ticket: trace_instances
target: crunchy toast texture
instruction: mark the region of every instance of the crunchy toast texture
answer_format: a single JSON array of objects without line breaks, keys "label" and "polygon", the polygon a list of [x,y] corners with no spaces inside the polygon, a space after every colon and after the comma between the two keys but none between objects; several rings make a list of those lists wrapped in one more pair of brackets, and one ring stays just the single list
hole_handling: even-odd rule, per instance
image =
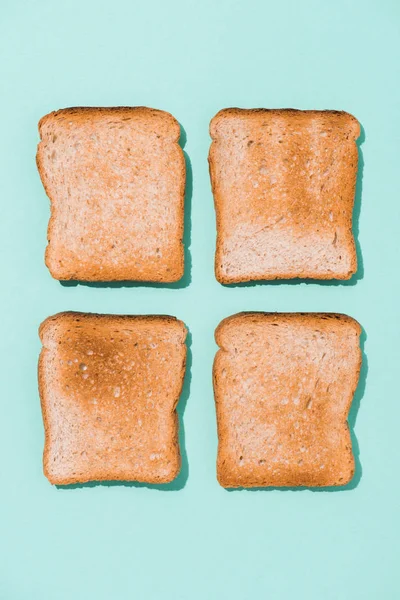
[{"label": "crunchy toast texture", "polygon": [[213,374],[219,442],[217,464],[217,476],[221,486],[229,488],[242,487],[343,486],[353,478],[355,466],[347,417],[358,381],[361,364],[360,325],[353,319],[344,315],[330,314],[295,314],[241,313],[223,320],[216,330],[216,341],[220,348],[215,357]]},{"label": "crunchy toast texture", "polygon": [[360,125],[354,117],[346,112],[254,109],[250,110],[232,108],[221,110],[210,122],[210,133],[212,140],[209,155],[210,172],[215,204],[217,223],[217,243],[215,261],[216,279],[225,284],[255,280],[302,278],[329,279],[349,279],[357,270],[355,244],[352,232],[352,216],[357,176],[358,154],[356,141],[360,133]]},{"label": "crunchy toast texture", "polygon": [[180,125],[168,112],[141,107],[90,108],[63,109],[46,115],[39,122],[40,141],[37,153],[37,165],[46,192],[51,202],[51,216],[48,228],[48,245],[46,251],[46,263],[53,277],[60,280],[103,281],[131,280],[136,281],[171,282],[179,280],[183,276],[184,266],[183,232],[184,214],[185,162],[183,152],[179,145]]},{"label": "crunchy toast texture", "polygon": [[43,347],[39,361],[39,387],[45,431],[44,472],[51,483],[61,485],[106,480],[121,480],[154,483],[166,483],[172,481],[179,473],[181,461],[178,439],[178,420],[176,409],[184,379],[186,355],[186,328],[182,322],[168,316],[127,316],[101,315],[67,312],[50,317],[43,322],[39,331]]}]

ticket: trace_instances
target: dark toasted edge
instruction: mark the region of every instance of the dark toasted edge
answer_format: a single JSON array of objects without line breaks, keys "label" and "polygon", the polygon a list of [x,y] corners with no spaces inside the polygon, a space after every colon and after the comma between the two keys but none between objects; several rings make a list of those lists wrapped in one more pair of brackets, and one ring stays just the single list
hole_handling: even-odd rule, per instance
[{"label": "dark toasted edge", "polygon": [[213,127],[219,119],[231,116],[251,116],[259,114],[274,114],[278,116],[287,116],[291,115],[296,116],[319,116],[317,115],[345,116],[349,118],[349,121],[358,126],[358,133],[355,139],[359,138],[360,132],[360,124],[356,117],[347,111],[326,109],[324,110],[309,109],[305,110],[292,108],[245,108],[232,107],[222,109],[211,119],[209,129],[210,137],[215,141],[216,137],[213,133]]},{"label": "dark toasted edge", "polygon": [[234,321],[238,321],[250,319],[256,317],[266,317],[273,320],[286,319],[299,319],[306,321],[310,318],[320,318],[324,320],[335,320],[341,322],[346,322],[356,327],[359,336],[361,334],[362,328],[358,321],[352,317],[342,313],[316,312],[275,312],[253,311],[241,311],[243,312],[236,313],[225,318],[219,323],[215,330],[215,340],[218,346],[219,344],[219,335],[224,326]]},{"label": "dark toasted edge", "polygon": [[[38,331],[42,346],[38,362],[38,386],[45,436],[42,460],[43,470],[45,476],[51,484],[61,486],[100,481],[129,481],[153,485],[158,484],[167,484],[173,481],[178,476],[181,469],[182,460],[179,442],[179,420],[177,409],[183,388],[186,370],[187,356],[187,328],[183,322],[175,317],[167,315],[116,315],[78,312],[79,311],[65,311],[46,318],[40,325]],[[125,320],[155,321],[165,320],[166,323],[176,323],[180,325],[185,333],[182,342],[184,351],[180,376],[180,385],[173,411],[175,426],[173,436],[173,444],[176,450],[177,460],[176,468],[172,469],[169,476],[150,478],[145,480],[129,479],[114,476],[109,472],[105,471],[104,476],[93,479],[75,477],[65,478],[53,477],[49,472],[47,466],[49,449],[51,445],[51,429],[47,413],[43,367],[45,354],[51,350],[45,347],[43,338],[46,328],[50,327],[65,318],[74,316],[88,320],[94,317],[103,320],[115,317]]]},{"label": "dark toasted edge", "polygon": [[322,273],[310,271],[306,273],[301,272],[301,273],[294,275],[282,273],[276,274],[269,276],[267,275],[249,274],[245,276],[236,275],[227,276],[221,273],[219,265],[220,261],[220,257],[215,256],[214,271],[215,269],[215,277],[218,282],[224,285],[228,285],[240,283],[247,283],[255,281],[300,280],[336,281],[348,281],[357,271],[357,257],[355,247],[355,243],[351,249],[351,261],[352,267],[346,274]]},{"label": "dark toasted edge", "polygon": [[[120,106],[116,107],[77,107],[65,108],[50,112],[40,119],[38,125],[40,140],[37,146],[36,157],[36,164],[43,187],[50,203],[50,215],[47,230],[47,244],[45,252],[45,263],[52,277],[60,281],[68,281],[75,280],[85,282],[116,282],[133,281],[155,283],[175,283],[181,280],[184,275],[185,268],[183,236],[184,238],[184,231],[185,192],[186,186],[186,163],[183,150],[179,143],[181,130],[179,122],[172,114],[167,111],[140,106],[131,107]],[[171,139],[171,143],[175,143],[178,148],[181,169],[180,190],[179,194],[181,218],[179,227],[180,261],[176,276],[152,277],[142,276],[127,280],[125,275],[105,280],[100,274],[83,280],[72,275],[68,277],[62,277],[53,266],[49,257],[49,249],[52,226],[54,221],[57,217],[56,200],[52,198],[47,183],[47,176],[39,155],[39,148],[42,142],[42,127],[45,122],[62,114],[68,115],[87,114],[117,113],[126,111],[140,112],[148,116],[156,115],[171,120],[171,124],[176,130],[176,137]]]},{"label": "dark toasted edge", "polygon": [[106,472],[104,476],[96,476],[96,478],[60,478],[50,477],[48,473],[46,473],[44,468],[44,473],[49,482],[53,485],[61,487],[73,485],[79,485],[89,483],[94,484],[104,482],[119,482],[132,483],[156,486],[159,485],[167,485],[176,479],[180,471],[180,465],[178,470],[171,471],[171,477],[166,477],[142,479],[128,479],[130,478],[116,476],[110,472],[108,475]]},{"label": "dark toasted edge", "polygon": [[275,488],[296,487],[300,489],[335,487],[344,487],[353,479],[355,472],[355,460],[352,448],[351,431],[348,421],[348,417],[355,393],[358,386],[362,363],[362,353],[359,341],[358,350],[359,358],[352,391],[349,395],[349,401],[346,412],[347,416],[344,426],[347,428],[353,462],[348,478],[340,482],[333,480],[324,484],[313,483],[312,485],[295,485],[291,482],[277,486],[269,483],[251,482],[242,483],[237,485],[231,483],[224,478],[224,472],[219,468],[218,463],[222,435],[221,434],[222,427],[221,426],[217,408],[218,401],[216,391],[217,368],[216,361],[221,352],[228,352],[223,346],[220,339],[220,335],[224,327],[233,321],[262,316],[290,319],[299,317],[306,320],[310,317],[317,317],[345,322],[354,327],[360,339],[362,328],[359,322],[354,318],[342,313],[304,313],[300,312],[296,313],[258,312],[252,312],[240,312],[225,318],[219,323],[215,330],[215,341],[218,346],[213,363],[213,382],[214,398],[216,410],[218,445],[216,467],[217,465],[216,474],[218,483],[225,489],[252,488],[256,488],[261,487],[274,489]]},{"label": "dark toasted edge", "polygon": [[[217,480],[221,487],[228,490],[239,489],[248,489],[255,488],[274,489],[295,488],[300,490],[303,489],[309,489],[320,488],[320,489],[336,487],[337,488],[342,488],[350,483],[354,476],[355,470],[355,465],[349,473],[349,477],[343,478],[343,481],[337,482],[335,479],[323,484],[316,482],[310,483],[310,485],[298,485],[291,482],[285,483],[283,482],[278,485],[271,484],[268,482],[263,483],[257,482],[247,482],[244,484],[237,485],[230,483],[219,473],[217,473]],[[354,463],[354,456],[353,461]]]},{"label": "dark toasted edge", "polygon": [[[179,319],[173,316],[160,314],[142,315],[130,314],[132,315],[122,314],[92,313],[76,311],[62,311],[46,318],[39,326],[39,337],[43,343],[43,333],[45,328],[67,317],[79,317],[80,319],[89,321],[93,319],[98,320],[109,321],[119,319],[117,320],[138,321],[161,321],[163,320],[169,323],[175,323],[179,324],[183,327],[187,335],[187,330],[185,324]],[[186,339],[186,334],[184,339]]]},{"label": "dark toasted edge", "polygon": [[95,116],[101,114],[116,114],[129,111],[133,113],[138,113],[142,112],[144,115],[164,117],[171,120],[171,124],[177,128],[178,136],[176,141],[178,141],[180,136],[180,126],[178,121],[172,114],[167,111],[143,106],[118,106],[102,107],[80,106],[57,109],[45,115],[38,121],[38,127],[40,138],[42,131],[42,127],[45,122],[53,118],[63,115],[67,116],[82,115],[86,113],[87,117],[91,115]]}]

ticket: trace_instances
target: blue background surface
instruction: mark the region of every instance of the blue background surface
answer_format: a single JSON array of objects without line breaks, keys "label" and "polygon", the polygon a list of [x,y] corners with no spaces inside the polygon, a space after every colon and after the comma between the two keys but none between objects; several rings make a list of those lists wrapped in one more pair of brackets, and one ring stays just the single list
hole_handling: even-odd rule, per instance
[{"label": "blue background surface", "polygon": [[[180,600],[270,598],[390,600],[400,597],[398,575],[399,497],[399,420],[398,363],[399,231],[400,227],[398,161],[399,129],[400,4],[396,1],[280,1],[116,1],[26,2],[9,0],[2,5],[0,32],[1,71],[0,224],[2,294],[0,445],[1,467],[0,599],[10,600],[77,600],[121,598]],[[215,217],[208,173],[209,121],[218,110],[226,106],[342,109],[353,113],[361,121],[366,136],[361,148],[364,167],[358,182],[359,242],[363,258],[359,276],[349,284],[284,283],[225,288],[214,280]],[[139,286],[115,287],[63,286],[51,278],[43,262],[49,206],[36,170],[37,121],[52,109],[77,105],[145,105],[170,111],[187,131],[185,150],[190,160],[188,204],[186,241],[190,240],[191,274],[180,289]],[[224,491],[215,479],[216,430],[211,371],[215,349],[213,331],[221,319],[240,310],[344,312],[360,320],[366,334],[362,380],[351,417],[361,454],[356,483],[341,491]],[[166,491],[123,485],[60,489],[51,486],[42,474],[43,429],[36,380],[36,366],[40,345],[36,330],[43,318],[62,310],[141,314],[168,313],[183,318],[192,335],[192,367],[185,385],[184,431],[186,463],[179,481]]]}]

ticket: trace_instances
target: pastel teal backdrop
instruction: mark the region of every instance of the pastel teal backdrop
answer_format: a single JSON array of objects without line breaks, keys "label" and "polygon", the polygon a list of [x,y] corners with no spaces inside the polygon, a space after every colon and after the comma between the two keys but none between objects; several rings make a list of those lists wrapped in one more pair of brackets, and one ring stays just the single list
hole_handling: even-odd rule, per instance
[{"label": "pastel teal backdrop", "polygon": [[[395,600],[400,597],[398,573],[399,503],[399,266],[400,195],[398,158],[399,134],[400,4],[395,0],[280,1],[181,0],[142,2],[133,0],[5,1],[0,10],[1,105],[0,184],[1,304],[0,519],[0,598],[6,600],[99,600],[134,598],[140,600],[300,599],[315,600]],[[341,109],[353,113],[363,126],[355,219],[360,265],[358,276],[348,284],[278,283],[231,287],[220,286],[214,278],[215,217],[208,172],[209,121],[219,109],[230,106]],[[242,310],[344,312],[358,319],[364,328],[364,367],[351,415],[358,466],[354,483],[339,491],[224,491],[214,477],[217,442],[211,371],[215,352],[214,329],[222,318]],[[188,270],[183,287],[62,285],[50,277],[43,261],[49,205],[35,167],[38,119],[53,109],[78,105],[144,105],[169,111],[181,122],[188,167],[186,233]],[[63,310],[137,314],[166,313],[183,318],[191,333],[191,362],[180,412],[184,427],[184,468],[179,480],[164,491],[136,485],[101,485],[58,489],[49,485],[42,472],[43,429],[37,388],[38,326],[45,317]]]}]

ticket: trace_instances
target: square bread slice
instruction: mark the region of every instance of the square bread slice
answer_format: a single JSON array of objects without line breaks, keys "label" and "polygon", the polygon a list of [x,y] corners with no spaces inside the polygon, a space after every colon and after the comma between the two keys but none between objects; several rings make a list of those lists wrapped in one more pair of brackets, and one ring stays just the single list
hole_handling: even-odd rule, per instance
[{"label": "square bread slice", "polygon": [[183,322],[167,316],[116,316],[66,312],[50,317],[43,322],[39,331],[43,346],[39,361],[39,387],[45,431],[45,443],[43,461],[45,475],[51,483],[59,485],[107,480],[136,481],[157,484],[170,482],[178,475],[181,462],[178,438],[178,420],[176,409],[184,381],[186,354],[186,329]]},{"label": "square bread slice", "polygon": [[39,123],[40,142],[37,153],[37,164],[44,187],[51,203],[51,216],[48,228],[48,245],[46,251],[46,263],[52,276],[58,280],[175,282],[183,277],[184,267],[183,231],[184,215],[185,164],[183,152],[179,145],[180,127],[175,118],[167,112],[141,107],[118,107],[114,108],[73,108],[60,110],[44,116]]},{"label": "square bread slice", "polygon": [[216,341],[220,349],[216,354],[213,373],[219,442],[217,465],[217,478],[222,486],[228,488],[244,487],[343,486],[353,478],[355,466],[347,417],[358,381],[361,364],[360,325],[349,316],[333,314],[295,314],[241,313],[223,320],[216,330]]},{"label": "square bread slice", "polygon": [[248,110],[233,108],[220,111],[210,122],[211,145],[209,156],[210,172],[215,204],[217,223],[217,243],[215,261],[216,280],[225,284],[258,280],[302,278],[329,279],[349,279],[357,270],[355,243],[352,232],[352,215],[356,184],[358,157],[356,141],[360,133],[360,124],[351,114],[334,111],[303,111],[291,109],[274,110],[260,109]]}]

